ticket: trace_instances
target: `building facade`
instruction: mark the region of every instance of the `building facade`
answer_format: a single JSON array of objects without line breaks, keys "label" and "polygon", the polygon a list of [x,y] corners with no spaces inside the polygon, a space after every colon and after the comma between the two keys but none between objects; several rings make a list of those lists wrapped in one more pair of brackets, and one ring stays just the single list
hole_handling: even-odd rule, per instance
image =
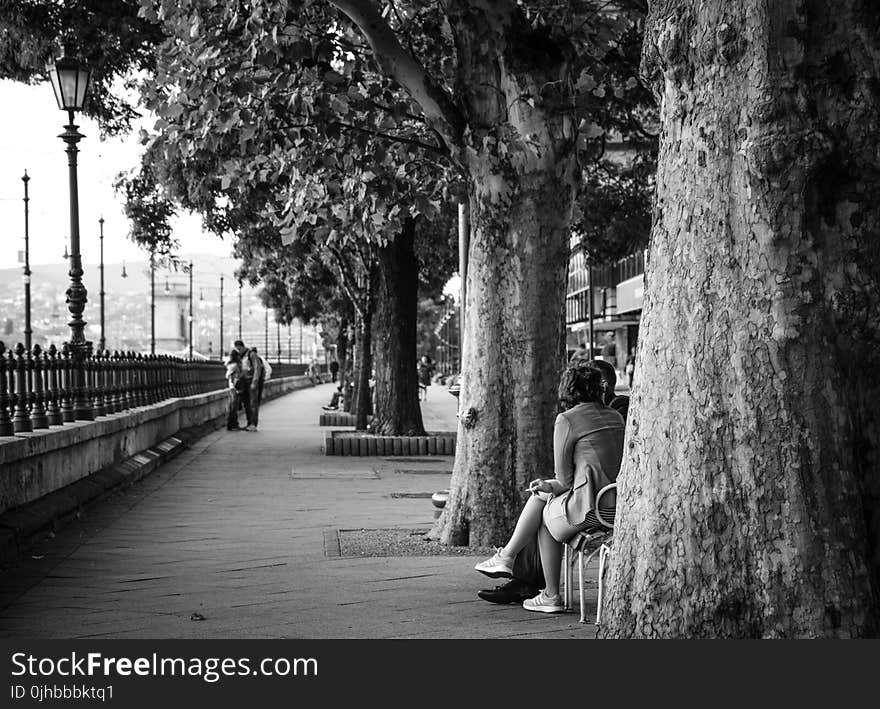
[{"label": "building facade", "polygon": [[[570,353],[583,344],[592,345],[592,354],[612,362],[618,370],[623,371],[629,351],[635,352],[644,295],[644,276],[646,251],[640,251],[612,264],[591,267],[585,255],[573,241],[568,277],[566,304],[567,346]],[[593,341],[589,343],[591,320]]]}]

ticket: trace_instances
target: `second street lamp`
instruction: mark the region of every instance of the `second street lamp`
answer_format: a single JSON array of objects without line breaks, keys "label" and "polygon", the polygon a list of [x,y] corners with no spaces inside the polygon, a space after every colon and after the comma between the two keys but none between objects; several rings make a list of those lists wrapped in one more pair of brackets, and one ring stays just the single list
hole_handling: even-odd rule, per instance
[{"label": "second street lamp", "polygon": [[104,237],[103,230],[104,220],[102,216],[99,220],[100,230],[99,236],[100,246],[100,264],[99,268],[100,272],[100,327],[99,352],[104,353],[106,341],[105,336],[105,301],[104,278],[104,254],[103,243]]},{"label": "second street lamp", "polygon": [[69,121],[60,137],[67,145],[69,181],[70,216],[70,284],[66,292],[68,308],[71,315],[69,324],[71,331],[69,346],[73,362],[73,413],[76,420],[94,420],[94,413],[86,387],[85,361],[88,355],[89,345],[84,336],[85,322],[82,317],[87,299],[87,291],[82,282],[83,271],[80,250],[79,215],[77,172],[77,144],[83,136],[74,122],[75,111],[81,111],[85,103],[91,75],[89,67],[75,58],[68,56],[68,50],[65,46],[64,56],[51,63],[47,68],[59,109],[67,111]]},{"label": "second street lamp", "polygon": [[194,320],[193,313],[193,263],[191,260],[188,267],[189,277],[189,305],[188,328],[189,352],[189,359],[193,360],[193,324]]},{"label": "second street lamp", "polygon": [[24,333],[26,350],[30,354],[32,347],[31,306],[31,272],[29,266],[29,207],[28,184],[30,179],[26,171],[21,179],[24,185],[24,241],[25,245],[24,254],[24,262],[23,279],[25,299],[25,328]]}]

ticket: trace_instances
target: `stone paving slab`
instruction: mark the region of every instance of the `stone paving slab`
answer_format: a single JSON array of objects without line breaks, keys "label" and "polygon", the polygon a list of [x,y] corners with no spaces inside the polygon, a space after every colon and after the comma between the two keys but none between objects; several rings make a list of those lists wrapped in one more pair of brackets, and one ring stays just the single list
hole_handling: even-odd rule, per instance
[{"label": "stone paving slab", "polygon": [[[344,557],[325,554],[325,539],[341,529],[428,528],[434,520],[430,498],[394,497],[392,493],[431,492],[448,487],[451,456],[401,464],[400,459],[324,457],[317,413],[330,396],[333,384],[298,391],[266,404],[262,409],[258,433],[218,431],[211,433],[131,487],[108,496],[2,572],[0,588],[0,638],[594,638],[595,626],[577,623],[577,613],[550,615],[529,613],[516,606],[496,606],[477,599],[476,590],[498,584],[473,571],[477,556]],[[455,430],[455,398],[436,385],[422,404],[427,425]],[[588,617],[595,610],[595,567],[587,573]],[[205,620],[190,620],[196,612]]]}]

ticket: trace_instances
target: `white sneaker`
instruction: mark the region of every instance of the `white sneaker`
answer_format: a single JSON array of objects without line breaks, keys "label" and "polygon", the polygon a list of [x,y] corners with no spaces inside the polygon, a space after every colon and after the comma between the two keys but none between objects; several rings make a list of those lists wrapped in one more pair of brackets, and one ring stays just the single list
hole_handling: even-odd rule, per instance
[{"label": "white sneaker", "polygon": [[492,578],[496,578],[503,577],[512,578],[513,565],[513,561],[508,561],[503,558],[501,554],[502,548],[497,548],[494,556],[487,560],[476,564],[474,569]]},{"label": "white sneaker", "polygon": [[564,612],[565,609],[561,601],[560,595],[550,596],[545,595],[543,589],[535,598],[527,599],[523,602],[523,606],[524,610],[548,613],[553,613]]}]

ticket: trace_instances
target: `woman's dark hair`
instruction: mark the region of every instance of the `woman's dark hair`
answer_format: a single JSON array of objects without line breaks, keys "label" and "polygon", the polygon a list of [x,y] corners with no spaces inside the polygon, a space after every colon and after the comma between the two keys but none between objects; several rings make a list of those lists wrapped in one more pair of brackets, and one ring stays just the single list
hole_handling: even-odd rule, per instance
[{"label": "woman's dark hair", "polygon": [[560,405],[565,411],[580,403],[591,402],[603,403],[603,396],[602,371],[593,363],[581,360],[570,363],[562,374],[558,390],[558,397]]},{"label": "woman's dark hair", "polygon": [[234,363],[241,361],[241,355],[237,349],[233,348],[229,354],[229,361]]}]

